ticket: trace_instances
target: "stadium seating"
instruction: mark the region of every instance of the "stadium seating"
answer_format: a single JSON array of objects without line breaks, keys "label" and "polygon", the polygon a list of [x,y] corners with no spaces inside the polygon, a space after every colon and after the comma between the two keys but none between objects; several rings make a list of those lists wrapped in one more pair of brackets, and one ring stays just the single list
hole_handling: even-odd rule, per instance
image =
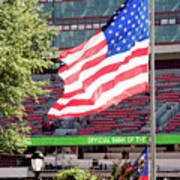
[{"label": "stadium seating", "polygon": [[[31,134],[34,136],[43,135],[48,136],[52,135],[56,136],[73,135],[102,135],[106,134],[110,135],[121,134],[145,134],[149,133],[150,127],[149,116],[150,118],[150,107],[149,109],[150,98],[148,93],[145,93],[128,98],[119,103],[117,106],[113,106],[99,113],[79,118],[61,119],[57,118],[53,120],[49,120],[47,117],[47,112],[51,105],[57,101],[61,97],[63,93],[63,89],[62,80],[55,74],[47,75],[39,75],[32,77],[36,80],[42,79],[47,80],[49,77],[50,85],[42,87],[45,89],[49,89],[51,91],[49,97],[41,96],[38,98],[39,102],[37,105],[32,97],[24,100],[25,110],[24,120],[28,121],[28,125],[32,128]],[[179,112],[180,106],[180,73],[174,69],[172,73],[169,69],[168,71],[158,70],[156,74],[156,117],[157,133],[178,133],[180,130],[180,116]],[[2,119],[0,122],[1,126],[9,123],[16,122],[16,118],[14,117],[10,119]]]},{"label": "stadium seating", "polygon": [[[28,124],[32,129],[32,135],[34,136],[42,134],[47,135],[60,134],[58,129],[70,129],[63,134],[73,135],[102,134],[106,133],[115,134],[127,134],[130,132],[137,134],[144,134],[149,132],[149,116],[150,110],[149,105],[150,99],[147,93],[131,97],[124,100],[116,106],[113,106],[104,111],[83,118],[81,124],[72,118],[64,121],[61,119],[55,119],[56,123],[56,127],[51,127],[52,121],[47,118],[47,110],[63,95],[63,89],[62,80],[55,74],[45,74],[41,75],[33,75],[33,79],[37,81],[42,80],[51,80],[50,85],[42,87],[51,91],[49,97],[41,96],[38,99],[40,104],[36,104],[33,98],[24,99],[25,111],[24,120],[28,120]],[[90,1],[72,1],[56,2],[54,5],[52,2],[44,3],[44,12],[51,12],[50,24],[62,25],[65,24],[79,24],[98,23],[99,21],[98,16],[110,16],[124,0],[119,1],[99,0],[92,0]],[[167,133],[179,131],[177,116],[179,108],[180,98],[180,75],[177,70],[172,72],[170,71],[157,71],[156,80],[156,109],[157,131],[160,133]],[[65,31],[65,28],[54,40],[53,45],[59,48],[67,48],[76,46],[84,41],[94,34],[98,30],[87,30]],[[156,42],[172,42],[180,41],[180,33],[178,33],[179,26],[174,24],[173,26],[168,25],[164,26],[156,26]],[[180,2],[176,0],[156,0],[156,12],[170,11],[177,11],[180,7]],[[0,125],[4,125],[9,123],[16,122],[16,118],[14,117],[10,119],[1,118]],[[156,16],[161,19],[169,17],[173,14],[157,14]],[[176,13],[176,17],[180,17],[180,15]],[[62,20],[62,18],[66,18],[66,20]],[[71,134],[69,131],[72,129]]]}]

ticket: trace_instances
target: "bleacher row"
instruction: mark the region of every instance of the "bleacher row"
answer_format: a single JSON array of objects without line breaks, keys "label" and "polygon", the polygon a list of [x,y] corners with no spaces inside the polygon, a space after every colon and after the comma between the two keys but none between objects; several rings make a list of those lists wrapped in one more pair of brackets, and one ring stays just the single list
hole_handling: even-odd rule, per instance
[{"label": "bleacher row", "polygon": [[[119,103],[117,106],[113,106],[99,113],[81,117],[77,118],[62,119],[56,118],[52,120],[48,119],[47,114],[48,109],[62,96],[63,92],[63,84],[61,79],[57,75],[53,74],[48,74],[44,75],[32,75],[35,80],[43,79],[46,80],[50,80],[50,85],[42,87],[45,89],[49,89],[50,93],[49,97],[43,96],[38,97],[39,103],[38,105],[33,98],[26,99],[23,103],[25,107],[24,119],[27,123],[32,129],[30,135],[34,136],[45,135],[49,136],[51,135],[55,136],[76,135],[106,135],[137,134],[145,134],[149,133],[150,127],[150,97],[148,92],[128,98]],[[170,72],[162,71],[158,71],[156,78],[156,118],[157,124],[156,133],[179,133],[180,129],[180,82],[180,74],[178,74],[178,71]],[[1,118],[0,125],[4,125],[10,123],[17,122],[17,118],[13,117],[11,119]]]}]

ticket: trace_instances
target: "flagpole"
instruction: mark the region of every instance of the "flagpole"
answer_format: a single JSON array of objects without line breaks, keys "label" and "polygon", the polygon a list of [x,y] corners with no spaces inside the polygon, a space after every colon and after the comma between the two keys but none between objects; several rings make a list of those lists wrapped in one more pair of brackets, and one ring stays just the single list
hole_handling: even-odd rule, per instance
[{"label": "flagpole", "polygon": [[151,3],[149,3],[150,9],[150,45],[151,49],[150,64],[150,79],[151,83],[150,88],[150,104],[151,114],[150,118],[151,124],[150,143],[150,147],[151,153],[150,151],[151,157],[151,164],[150,179],[152,180],[156,180],[156,139],[155,135],[156,131],[156,125],[155,108],[155,23],[154,25],[155,19],[155,13],[154,8],[155,10],[154,0],[150,0]]}]

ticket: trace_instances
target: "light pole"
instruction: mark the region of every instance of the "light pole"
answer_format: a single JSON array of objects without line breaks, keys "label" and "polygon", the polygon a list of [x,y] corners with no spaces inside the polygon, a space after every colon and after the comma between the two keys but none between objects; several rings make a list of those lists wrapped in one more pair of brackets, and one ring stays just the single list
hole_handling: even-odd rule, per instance
[{"label": "light pole", "polygon": [[38,180],[39,180],[39,175],[44,163],[44,155],[39,151],[35,151],[37,152],[34,152],[31,158],[31,163],[32,169],[35,174],[35,179]]}]

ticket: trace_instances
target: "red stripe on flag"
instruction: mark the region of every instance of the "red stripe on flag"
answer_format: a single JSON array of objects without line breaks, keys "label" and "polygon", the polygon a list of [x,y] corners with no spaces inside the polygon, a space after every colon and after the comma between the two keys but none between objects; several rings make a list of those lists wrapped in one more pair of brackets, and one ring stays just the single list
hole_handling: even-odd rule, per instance
[{"label": "red stripe on flag", "polygon": [[[96,98],[101,96],[100,95],[111,89],[112,89],[120,82],[122,82],[132,78],[138,75],[144,73],[142,72],[147,72],[148,67],[146,63],[145,65],[143,65],[139,66],[127,71],[120,74],[114,79],[101,85],[101,86],[96,89],[92,96],[88,99],[73,99],[69,101],[70,102],[65,105],[62,105],[58,103],[56,103],[53,107],[59,110],[61,110],[66,107],[69,106],[69,107],[72,106],[90,105],[94,105],[94,102],[98,99]],[[62,98],[64,98],[63,96]]]},{"label": "red stripe on flag", "polygon": [[[144,65],[142,65],[138,67],[137,66],[134,68],[128,71],[122,73],[117,76],[112,80],[108,82],[107,82],[100,86],[106,86],[110,87],[113,82],[116,82],[117,83],[124,80],[128,80],[126,79],[131,78],[133,77],[133,73],[134,73],[134,76],[148,71],[148,65],[146,64]],[[85,88],[81,88],[79,89],[74,91],[70,93],[65,93],[63,96],[64,99],[67,99],[72,97],[80,93],[84,93],[85,92]],[[88,88],[87,87],[89,86],[91,82],[89,81],[87,84],[85,81],[84,87]],[[136,71],[136,75],[134,72],[134,71]],[[95,79],[92,79],[92,83],[93,81]],[[94,77],[95,78],[98,76]],[[101,92],[103,93],[102,90]]]},{"label": "red stripe on flag", "polygon": [[[79,45],[75,47],[68,50],[64,51],[61,53],[59,58],[57,59],[60,60],[62,59],[65,58],[71,54],[73,54],[79,51],[83,50],[83,49],[88,42],[90,41],[88,40],[86,40],[86,41]],[[101,32],[103,31],[101,30],[100,30],[94,34],[94,36],[100,33]]]},{"label": "red stripe on flag", "polygon": [[60,60],[66,58],[68,55],[73,54],[78,51],[81,51],[87,43],[89,41],[86,41],[81,44],[75,47],[68,50],[62,52],[59,57],[58,60]]},{"label": "red stripe on flag", "polygon": [[[148,48],[149,47],[145,48],[138,49],[132,52],[131,55],[127,56],[124,61],[123,61],[106,66],[100,70],[92,76],[91,76],[85,81],[89,84],[91,84],[94,80],[103,75],[107,73],[114,72],[112,71],[117,71],[120,66],[130,62],[129,61],[133,58],[134,58],[146,55],[148,54]],[[81,73],[86,70],[94,66],[95,66],[104,60],[105,56],[106,55],[104,55],[94,59],[90,61],[89,61],[85,64],[83,66],[79,71],[72,74],[67,78],[64,81],[64,85],[67,85],[72,83],[78,80]],[[84,84],[86,84],[85,86],[87,87],[87,83]],[[70,68],[69,69],[70,71]]]},{"label": "red stripe on flag", "polygon": [[65,71],[67,71],[77,64],[79,62],[85,60],[85,59],[95,55],[99,51],[106,46],[106,40],[103,41],[96,45],[91,48],[90,48],[83,53],[80,58],[76,61],[75,61],[69,65],[65,65],[64,67],[60,68],[58,72],[61,73]]},{"label": "red stripe on flag", "polygon": [[77,116],[82,116],[93,113],[97,113],[109,107],[112,103],[112,101],[116,104],[118,103],[124,99],[130,96],[132,96],[136,94],[144,92],[148,90],[148,83],[146,82],[139,84],[130,88],[126,90],[127,91],[123,93],[118,96],[115,97],[108,102],[102,106],[98,108],[92,110],[79,113],[69,113],[62,115],[58,116],[60,115],[48,115],[48,119],[49,118],[51,119],[55,117],[67,118]]},{"label": "red stripe on flag", "polygon": [[79,79],[79,77],[82,72],[83,71],[84,71],[99,64],[101,62],[103,61],[101,60],[104,60],[106,56],[106,54],[104,54],[100,56],[93,59],[89,61],[85,64],[83,65],[81,69],[77,72],[74,72],[76,73],[70,75],[69,77],[65,79],[64,84],[65,85],[71,84]]},{"label": "red stripe on flag", "polygon": [[[102,77],[104,74],[114,72],[118,70],[120,66],[124,65],[130,62],[131,59],[141,56],[147,55],[148,51],[148,48],[142,48],[144,49],[139,49],[131,53],[133,54],[131,55],[127,57],[126,57],[124,61],[109,65],[104,67],[94,74],[92,75],[88,78],[82,82],[82,87],[79,88],[79,89],[69,93],[64,94],[64,98],[69,98],[75,95],[77,94],[75,93],[81,92],[85,92],[85,90],[84,89],[89,87],[90,84],[94,81],[100,77]],[[70,84],[70,82],[65,82],[67,81],[65,78],[64,82],[65,86],[66,84]],[[78,76],[80,73],[79,71]]]}]

